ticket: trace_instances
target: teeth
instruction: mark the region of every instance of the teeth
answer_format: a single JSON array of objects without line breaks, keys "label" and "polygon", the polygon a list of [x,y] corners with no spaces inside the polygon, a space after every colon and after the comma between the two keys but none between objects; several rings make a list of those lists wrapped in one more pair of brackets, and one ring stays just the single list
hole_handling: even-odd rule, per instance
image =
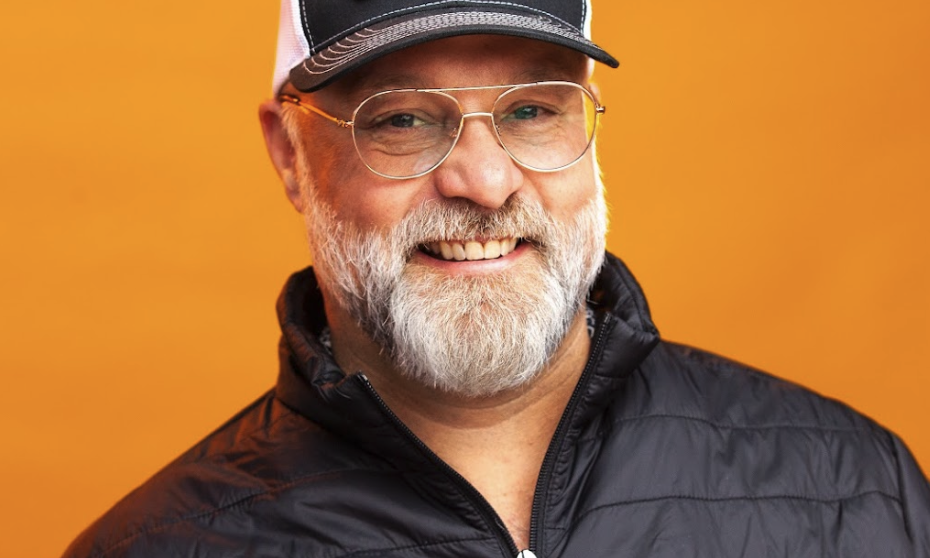
[{"label": "teeth", "polygon": [[484,249],[484,257],[487,259],[494,259],[500,257],[501,253],[501,243],[496,240],[491,240],[485,244]]},{"label": "teeth", "polygon": [[484,259],[484,247],[479,242],[470,241],[465,243],[465,249],[466,259],[472,261],[477,260]]},{"label": "teeth", "polygon": [[489,240],[483,244],[476,241],[468,241],[464,242],[450,241],[431,242],[425,246],[428,251],[434,255],[448,261],[470,261],[494,259],[505,256],[514,250],[518,242],[517,237],[510,238]]},{"label": "teeth", "polygon": [[453,260],[453,251],[451,246],[446,242],[439,242],[440,250],[438,251],[434,251],[434,254],[440,255],[446,260]]}]

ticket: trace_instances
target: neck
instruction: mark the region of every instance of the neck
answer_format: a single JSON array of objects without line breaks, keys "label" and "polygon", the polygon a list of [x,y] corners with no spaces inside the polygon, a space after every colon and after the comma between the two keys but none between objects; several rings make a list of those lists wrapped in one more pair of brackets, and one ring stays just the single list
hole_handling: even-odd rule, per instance
[{"label": "neck", "polygon": [[370,338],[359,329],[355,322],[335,309],[327,307],[335,358],[346,372],[364,371],[381,396],[394,412],[428,447],[466,479],[491,503],[508,527],[519,548],[526,548],[533,495],[540,467],[558,423],[585,366],[590,348],[584,309],[579,310],[563,342],[543,372],[527,385],[485,398],[471,398],[436,390],[411,380],[398,371]]}]

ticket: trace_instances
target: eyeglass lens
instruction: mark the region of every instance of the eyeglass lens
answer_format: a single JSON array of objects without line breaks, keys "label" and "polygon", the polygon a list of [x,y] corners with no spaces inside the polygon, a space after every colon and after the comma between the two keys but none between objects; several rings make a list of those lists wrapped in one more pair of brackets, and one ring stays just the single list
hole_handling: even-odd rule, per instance
[{"label": "eyeglass lens", "polygon": [[[362,160],[376,173],[395,178],[413,177],[430,171],[443,161],[455,145],[464,118],[456,99],[445,93],[436,91],[388,91],[369,98],[355,111],[353,131],[355,142]],[[595,102],[584,88],[570,83],[548,83],[521,86],[507,91],[498,98],[492,111],[495,130],[503,147],[519,164],[535,170],[548,171],[563,168],[578,160],[587,150],[593,135],[597,116]]]}]

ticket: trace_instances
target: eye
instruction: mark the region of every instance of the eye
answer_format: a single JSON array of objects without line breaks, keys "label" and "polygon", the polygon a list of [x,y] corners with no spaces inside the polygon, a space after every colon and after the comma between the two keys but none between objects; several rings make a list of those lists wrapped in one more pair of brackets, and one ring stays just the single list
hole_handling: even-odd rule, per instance
[{"label": "eye", "polygon": [[434,126],[436,125],[436,119],[420,110],[395,110],[376,115],[361,115],[358,121],[358,126],[363,129],[380,130],[384,132],[406,130],[416,130]]},{"label": "eye", "polygon": [[519,107],[511,113],[511,117],[518,120],[522,120],[536,118],[539,112],[539,107],[527,105]]},{"label": "eye", "polygon": [[509,104],[500,112],[499,121],[504,122],[508,121],[514,124],[520,123],[531,124],[536,124],[557,117],[560,113],[559,109],[551,103],[541,102],[535,99],[524,99]]},{"label": "eye", "polygon": [[424,122],[413,115],[408,113],[396,114],[391,116],[389,120],[392,127],[408,128],[424,124]]}]

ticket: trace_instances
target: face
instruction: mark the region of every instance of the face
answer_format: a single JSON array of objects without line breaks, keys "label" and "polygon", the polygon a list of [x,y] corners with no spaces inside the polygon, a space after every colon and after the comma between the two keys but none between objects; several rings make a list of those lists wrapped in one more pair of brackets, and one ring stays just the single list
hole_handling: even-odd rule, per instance
[{"label": "face", "polygon": [[[603,257],[606,220],[602,190],[591,150],[577,165],[550,174],[520,168],[504,151],[485,117],[467,118],[454,151],[436,170],[422,177],[398,181],[376,176],[359,160],[350,131],[287,106],[283,125],[293,147],[292,166],[277,164],[286,180],[289,172],[295,184],[289,190],[292,201],[305,216],[315,270],[327,301],[352,318],[389,355],[398,371],[426,385],[470,397],[487,396],[522,385],[542,372],[576,317]],[[315,94],[297,94],[302,100],[347,120],[358,103],[377,91],[399,88],[464,87],[562,80],[586,84],[588,65],[585,57],[563,48],[531,40],[489,36],[469,36],[435,41],[388,55]],[[487,112],[502,89],[454,92],[465,112]]]}]

